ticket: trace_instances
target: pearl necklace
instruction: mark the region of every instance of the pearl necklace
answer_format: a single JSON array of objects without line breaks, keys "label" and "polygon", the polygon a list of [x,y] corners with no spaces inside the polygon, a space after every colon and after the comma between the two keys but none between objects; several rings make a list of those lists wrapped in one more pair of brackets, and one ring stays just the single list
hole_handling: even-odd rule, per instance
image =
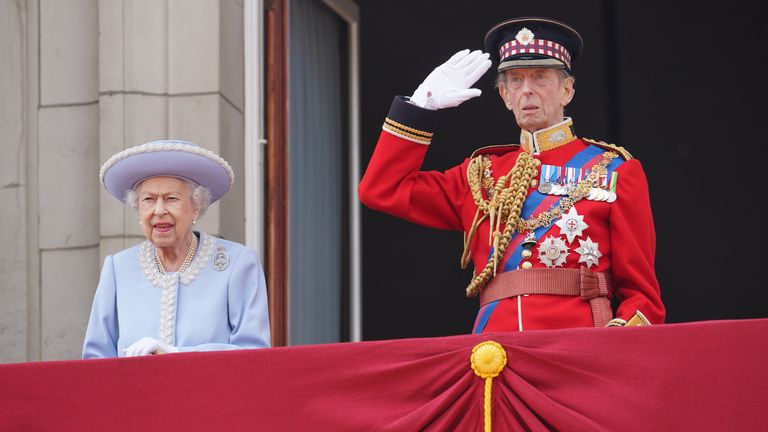
[{"label": "pearl necklace", "polygon": [[[188,267],[190,266],[195,254],[197,247],[198,243],[197,236],[193,234],[192,241],[187,254],[178,272],[181,273],[187,270]],[[157,248],[155,245],[153,248],[154,256],[158,270],[164,275],[167,275],[163,264],[157,252]]]}]

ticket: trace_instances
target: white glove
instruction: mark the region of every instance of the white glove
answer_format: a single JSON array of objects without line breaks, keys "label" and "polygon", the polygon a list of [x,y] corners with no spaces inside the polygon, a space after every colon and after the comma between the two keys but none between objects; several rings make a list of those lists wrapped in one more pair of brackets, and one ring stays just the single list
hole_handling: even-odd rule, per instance
[{"label": "white glove", "polygon": [[434,110],[455,107],[467,100],[481,95],[481,90],[474,88],[470,88],[490,67],[492,63],[489,59],[489,54],[477,50],[471,52],[466,48],[453,55],[448,61],[434,69],[410,98],[411,102],[423,108]]},{"label": "white glove", "polygon": [[131,345],[127,348],[124,351],[126,357],[145,356],[151,354],[161,354],[178,352],[178,348],[159,341],[151,337],[144,337]]}]

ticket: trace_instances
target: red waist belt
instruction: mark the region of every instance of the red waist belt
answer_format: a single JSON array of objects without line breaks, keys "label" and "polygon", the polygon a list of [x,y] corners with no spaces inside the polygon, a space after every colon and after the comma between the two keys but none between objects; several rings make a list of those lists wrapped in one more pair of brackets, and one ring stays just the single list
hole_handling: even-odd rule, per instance
[{"label": "red waist belt", "polygon": [[533,294],[579,296],[585,301],[589,301],[592,311],[595,327],[604,327],[612,318],[612,313],[610,301],[611,293],[611,274],[603,272],[593,272],[584,266],[577,269],[556,269],[552,268],[519,270],[505,272],[497,275],[480,293],[480,306],[505,298]]}]

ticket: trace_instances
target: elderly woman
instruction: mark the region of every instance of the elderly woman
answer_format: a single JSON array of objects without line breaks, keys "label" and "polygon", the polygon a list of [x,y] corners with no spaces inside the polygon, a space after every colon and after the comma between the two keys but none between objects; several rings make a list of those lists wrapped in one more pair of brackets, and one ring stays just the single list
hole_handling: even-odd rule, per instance
[{"label": "elderly woman", "polygon": [[101,167],[100,178],[108,192],[137,210],[146,240],[138,245],[106,257],[93,303],[83,349],[83,358],[134,356],[179,352],[269,347],[270,336],[265,279],[255,250],[192,229],[209,205],[227,192],[234,180],[233,171],[226,161],[212,152],[186,141],[154,141],[118,152]]}]

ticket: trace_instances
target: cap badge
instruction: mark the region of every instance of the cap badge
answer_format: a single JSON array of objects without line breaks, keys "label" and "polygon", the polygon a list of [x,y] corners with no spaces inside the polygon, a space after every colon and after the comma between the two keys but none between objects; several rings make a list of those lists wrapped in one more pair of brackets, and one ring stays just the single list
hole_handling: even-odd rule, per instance
[{"label": "cap badge", "polygon": [[526,28],[522,28],[517,34],[515,38],[521,45],[526,46],[530,44],[534,39],[534,34],[530,30]]}]

